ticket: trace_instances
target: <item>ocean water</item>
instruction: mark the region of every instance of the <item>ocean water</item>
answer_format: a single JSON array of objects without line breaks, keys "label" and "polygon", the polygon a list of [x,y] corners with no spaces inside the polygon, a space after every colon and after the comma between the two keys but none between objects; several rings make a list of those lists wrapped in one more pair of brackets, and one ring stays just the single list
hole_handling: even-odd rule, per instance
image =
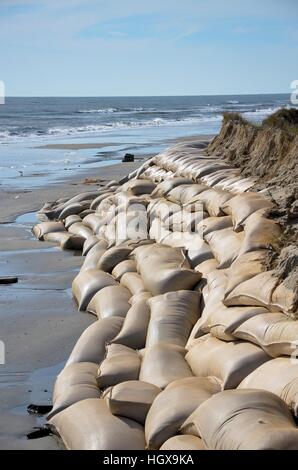
[{"label": "ocean water", "polygon": [[[60,98],[7,98],[5,104],[0,106],[0,186],[26,189],[36,186],[41,186],[87,169],[96,169],[103,165],[118,162],[126,151],[136,154],[149,154],[158,152],[168,145],[167,140],[179,137],[195,135],[214,134],[219,131],[222,119],[222,113],[226,111],[240,112],[245,117],[255,122],[260,122],[267,116],[281,107],[290,105],[289,94],[273,95],[194,96],[182,97],[148,97]],[[39,148],[49,144],[61,143],[97,143],[103,146],[97,149],[51,149]]]}]

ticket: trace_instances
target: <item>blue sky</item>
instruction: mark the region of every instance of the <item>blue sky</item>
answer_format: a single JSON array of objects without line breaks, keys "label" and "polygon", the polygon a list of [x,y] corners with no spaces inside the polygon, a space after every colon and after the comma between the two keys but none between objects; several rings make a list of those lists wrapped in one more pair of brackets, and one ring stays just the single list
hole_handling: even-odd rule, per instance
[{"label": "blue sky", "polygon": [[0,0],[0,77],[5,83],[7,96],[89,96],[182,95],[290,92],[290,83],[298,77],[298,0],[292,0],[199,0]]}]

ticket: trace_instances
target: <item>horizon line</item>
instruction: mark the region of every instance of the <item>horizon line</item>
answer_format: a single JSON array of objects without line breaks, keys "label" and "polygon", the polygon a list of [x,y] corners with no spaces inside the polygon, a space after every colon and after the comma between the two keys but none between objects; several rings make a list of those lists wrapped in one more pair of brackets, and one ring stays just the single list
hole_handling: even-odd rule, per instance
[{"label": "horizon line", "polygon": [[258,92],[260,93],[244,93],[222,94],[199,94],[179,95],[181,94],[173,95],[161,95],[163,94],[157,95],[9,95],[4,98],[154,98],[163,97],[167,98],[172,97],[201,97],[206,96],[204,97],[223,96],[247,96],[270,95],[287,95],[287,94],[291,95],[291,92],[275,92],[267,93],[269,92],[264,93]]}]

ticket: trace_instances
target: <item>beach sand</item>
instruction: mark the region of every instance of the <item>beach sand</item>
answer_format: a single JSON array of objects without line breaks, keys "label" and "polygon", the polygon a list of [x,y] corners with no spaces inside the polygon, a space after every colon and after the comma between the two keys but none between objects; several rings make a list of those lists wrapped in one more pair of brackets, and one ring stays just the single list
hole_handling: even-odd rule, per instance
[{"label": "beach sand", "polygon": [[[44,203],[62,197],[69,197],[84,191],[93,190],[108,180],[121,178],[139,166],[140,159],[133,163],[122,163],[99,168],[94,175],[80,173],[76,178],[70,178],[56,184],[31,191],[0,190],[0,256],[1,276],[19,276],[19,283],[10,285],[0,285],[0,304],[1,326],[0,340],[5,343],[5,364],[0,366],[0,423],[0,449],[61,449],[61,442],[54,437],[50,436],[28,441],[26,435],[37,427],[45,424],[45,419],[28,415],[26,409],[29,404],[51,405],[52,390],[56,375],[61,369],[78,338],[85,328],[96,319],[91,314],[78,312],[71,295],[71,283],[82,264],[83,258],[69,251],[64,252],[50,243],[36,241],[31,232],[31,227],[36,222],[34,212],[41,208]],[[98,184],[83,184],[85,177],[100,179]]]}]

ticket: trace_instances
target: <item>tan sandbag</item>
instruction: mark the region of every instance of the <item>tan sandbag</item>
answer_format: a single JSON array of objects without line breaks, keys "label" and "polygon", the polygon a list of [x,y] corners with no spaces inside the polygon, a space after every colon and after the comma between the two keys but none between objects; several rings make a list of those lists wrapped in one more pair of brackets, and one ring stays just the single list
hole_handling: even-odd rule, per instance
[{"label": "tan sandbag", "polygon": [[150,292],[146,291],[145,292],[141,292],[138,294],[133,295],[130,299],[130,304],[133,305],[138,302],[147,300],[152,297],[152,294]]},{"label": "tan sandbag", "polygon": [[116,265],[128,258],[129,254],[131,253],[132,249],[127,247],[123,247],[119,246],[120,247],[114,247],[109,249],[104,253],[100,259],[97,264],[97,268],[104,271],[108,272],[112,272],[112,271]]},{"label": "tan sandbag", "polygon": [[177,186],[184,185],[188,184],[188,185],[193,183],[193,180],[189,178],[180,177],[176,177],[174,178],[170,178],[157,185],[155,189],[151,194],[152,197],[158,197],[167,195],[171,190]]},{"label": "tan sandbag", "polygon": [[117,317],[121,317],[125,318],[126,315],[131,306],[129,302],[131,295],[130,291],[124,287],[117,285],[110,285],[112,286],[105,287],[95,294],[88,305],[86,309],[87,311],[97,315],[98,318]]},{"label": "tan sandbag", "polygon": [[69,249],[70,250],[77,250],[82,251],[85,240],[86,239],[79,235],[69,235],[67,239],[67,237],[62,237],[60,240],[60,245],[61,249],[65,250]]},{"label": "tan sandbag", "polygon": [[92,233],[97,233],[98,230],[100,226],[104,224],[105,220],[97,214],[95,212],[84,217],[82,221],[83,224],[88,227],[94,232]]},{"label": "tan sandbag", "polygon": [[251,318],[237,327],[237,328],[234,332],[235,337],[254,343],[261,347],[272,357],[276,357],[286,355],[291,356],[296,348],[298,339],[298,322],[290,319],[282,313],[278,312],[276,313],[267,313],[259,315],[255,318]]},{"label": "tan sandbag", "polygon": [[206,212],[189,212],[181,210],[182,211],[178,211],[164,219],[163,223],[163,227],[174,232],[196,232],[196,228],[199,223],[203,220],[206,215]]},{"label": "tan sandbag", "polygon": [[84,210],[88,208],[89,210],[91,201],[87,200],[87,201],[82,200],[84,201],[78,202],[70,203],[65,207],[63,209],[60,213],[57,219],[61,221],[66,219],[66,217],[71,216],[69,215],[79,214]]},{"label": "tan sandbag", "polygon": [[149,238],[157,243],[161,243],[165,237],[166,237],[172,233],[170,230],[164,227],[164,223],[158,218],[154,218],[150,225],[149,234]]},{"label": "tan sandbag", "polygon": [[154,205],[152,210],[149,213],[151,218],[156,217],[160,219],[160,220],[164,222],[167,218],[176,213],[180,213],[181,211],[181,207],[179,204],[173,203],[169,201],[166,199],[160,199],[158,203]]},{"label": "tan sandbag", "polygon": [[239,255],[227,270],[228,282],[226,290],[225,295],[227,295],[235,288],[240,284],[248,280],[266,270],[266,262],[268,251],[266,250],[260,250],[258,251],[253,251]]},{"label": "tan sandbag", "polygon": [[242,380],[255,369],[271,358],[260,348],[253,344],[241,341],[237,341],[225,342],[209,335],[206,335],[197,339],[195,345],[190,349],[185,358],[191,369],[194,375],[204,377],[214,377],[221,382],[223,389],[236,388]]},{"label": "tan sandbag", "polygon": [[122,344],[134,349],[141,349],[145,347],[148,326],[150,318],[150,309],[146,299],[134,303],[128,311],[125,318],[123,326],[121,330],[117,336],[110,343]]},{"label": "tan sandbag", "polygon": [[50,421],[50,425],[53,426],[62,438],[67,449],[74,450],[145,450],[145,444],[143,427],[139,424],[127,418],[116,417],[111,413],[105,400],[99,399],[87,399],[74,404],[55,416]]},{"label": "tan sandbag", "polygon": [[[238,387],[240,389],[261,389],[273,393],[282,399],[288,406],[290,410],[295,417],[298,417],[298,363],[296,358],[281,357],[269,361],[265,363],[251,373],[242,381]],[[294,356],[297,357],[297,339],[292,351]]]},{"label": "tan sandbag", "polygon": [[49,242],[61,245],[68,241],[71,236],[67,231],[64,232],[60,231],[57,232],[52,232],[48,233],[43,236],[43,240]]},{"label": "tan sandbag", "polygon": [[248,192],[241,194],[239,194],[228,201],[226,203],[223,207],[225,213],[232,216],[233,225],[235,229],[238,229],[245,221],[250,215],[259,210],[266,210],[272,208],[273,204],[267,199],[259,193]]},{"label": "tan sandbag", "polygon": [[195,428],[208,449],[213,450],[298,450],[298,431],[293,419],[284,402],[272,393],[261,390],[247,389],[237,390],[227,390],[214,395],[202,404],[182,426],[182,431],[188,428]]},{"label": "tan sandbag", "polygon": [[175,248],[182,248],[185,253],[188,260],[190,264],[193,268],[198,264],[208,259],[213,258],[213,254],[208,244],[206,244],[202,238],[196,233],[185,233],[174,232],[167,236],[162,240],[162,243]]},{"label": "tan sandbag", "polygon": [[187,350],[179,346],[167,343],[158,343],[144,350],[142,363],[139,378],[139,380],[151,383],[162,389],[175,380],[191,376],[193,375],[184,357]]},{"label": "tan sandbag", "polygon": [[97,385],[96,378],[97,370],[98,368],[96,364],[88,362],[72,363],[63,369],[58,376],[55,383],[53,394],[53,409],[48,413],[47,418],[49,421],[53,416],[69,406],[82,400],[90,398],[100,398],[100,391]]},{"label": "tan sandbag", "polygon": [[217,269],[219,263],[218,262],[215,258],[211,258],[209,259],[204,261],[195,266],[194,270],[201,273],[202,274],[202,278],[206,278],[208,274]]},{"label": "tan sandbag", "polygon": [[112,272],[113,277],[118,281],[120,281],[122,276],[127,273],[130,272],[135,272],[137,271],[136,264],[135,260],[131,260],[129,259],[121,262],[116,265]]},{"label": "tan sandbag", "polygon": [[93,210],[97,209],[100,203],[107,198],[111,196],[113,196],[113,192],[107,190],[103,193],[98,195],[98,197],[94,199],[90,205],[90,208]]},{"label": "tan sandbag", "polygon": [[173,202],[177,202],[181,204],[184,204],[188,202],[188,201],[208,188],[207,186],[200,184],[191,184],[187,185],[188,184],[184,185],[177,186],[170,191],[169,191],[166,198]]},{"label": "tan sandbag", "polygon": [[86,209],[81,212],[79,214],[81,218],[82,219],[83,219],[87,216],[93,214],[94,214],[95,211],[91,209]]},{"label": "tan sandbag", "polygon": [[172,437],[165,442],[164,443],[160,448],[160,450],[172,451],[177,450],[207,450],[202,440],[198,437],[190,435],[178,435]]},{"label": "tan sandbag", "polygon": [[182,346],[184,347],[186,343],[192,328],[200,316],[200,293],[194,291],[180,290],[175,292],[169,292],[165,294],[150,298],[147,302],[151,312],[147,335],[146,348],[160,342],[165,342]]},{"label": "tan sandbag", "polygon": [[257,211],[251,215],[245,220],[244,227],[244,237],[240,252],[239,254],[245,253],[256,250],[265,249],[278,250],[280,242],[281,233],[281,228],[279,224],[272,220],[265,217],[262,213],[262,211]]},{"label": "tan sandbag", "polygon": [[261,273],[240,284],[236,287],[225,297],[223,302],[227,306],[247,305],[262,306],[266,307],[270,309],[272,297],[272,294],[278,283],[278,279],[274,275],[274,271],[267,271],[262,273]]},{"label": "tan sandbag", "polygon": [[66,217],[64,222],[65,228],[68,229],[72,224],[77,222],[81,222],[82,220],[80,216],[76,214]]},{"label": "tan sandbag", "polygon": [[70,226],[68,230],[70,234],[78,235],[86,239],[93,235],[93,233],[91,229],[87,227],[81,222],[76,222]]},{"label": "tan sandbag", "polygon": [[121,281],[120,282],[122,286],[127,288],[131,293],[131,295],[136,295],[142,293],[146,291],[146,289],[141,276],[138,273],[134,272],[127,272],[121,277]]},{"label": "tan sandbag", "polygon": [[88,255],[87,254],[93,246],[94,246],[101,240],[95,235],[90,235],[85,241],[83,246],[82,255],[84,256]]},{"label": "tan sandbag", "polygon": [[199,280],[202,276],[190,269],[190,266],[182,250],[177,248],[174,248],[163,245],[154,244],[148,246],[135,248],[134,253],[137,264],[137,268],[141,275],[146,290],[150,292],[154,295],[162,294],[170,291],[181,290],[190,290]]},{"label": "tan sandbag", "polygon": [[232,227],[233,226],[231,217],[229,216],[223,216],[219,217],[208,217],[201,220],[198,224],[196,228],[197,233],[203,238],[207,235],[215,231],[216,231]]},{"label": "tan sandbag", "polygon": [[107,250],[107,245],[108,245],[107,241],[103,239],[99,239],[97,243],[91,248],[87,254],[83,264],[81,268],[81,271],[85,271],[91,269],[96,269],[98,261],[99,261],[101,257]]},{"label": "tan sandbag", "polygon": [[178,433],[179,428],[195,409],[214,394],[221,390],[220,385],[216,380],[202,377],[190,377],[176,380],[168,385],[155,399],[148,413],[145,424],[145,436],[148,449],[159,449],[166,440]]},{"label": "tan sandbag", "polygon": [[255,316],[270,313],[263,307],[256,307],[252,306],[248,307],[226,307],[221,303],[216,305],[213,311],[210,308],[210,313],[204,317],[200,325],[200,331],[205,334],[210,333],[217,338],[226,341],[234,341],[238,336],[234,334],[235,330],[243,323]]},{"label": "tan sandbag", "polygon": [[92,362],[98,365],[101,363],[105,356],[106,348],[105,350],[106,343],[112,340],[119,332],[123,323],[123,318],[117,317],[111,317],[109,318],[100,319],[87,327],[77,341],[72,351],[66,364],[67,367],[70,364],[81,362]]},{"label": "tan sandbag", "polygon": [[233,196],[231,193],[224,191],[216,189],[209,189],[196,196],[191,200],[190,200],[188,204],[191,204],[195,202],[202,202],[206,211],[208,212],[211,217],[219,217],[220,215],[224,215],[222,208],[226,202],[230,200]]},{"label": "tan sandbag", "polygon": [[52,222],[43,222],[38,224],[33,227],[32,231],[35,236],[40,240],[44,240],[44,236],[47,234],[60,232],[64,232],[66,231],[63,223],[61,222],[54,222],[50,221]]},{"label": "tan sandbag", "polygon": [[218,268],[220,269],[229,267],[237,257],[240,251],[243,239],[243,232],[237,234],[232,228],[228,228],[209,233],[205,238],[209,245],[214,256],[219,262]]},{"label": "tan sandbag", "polygon": [[109,274],[103,271],[96,269],[90,269],[79,273],[75,278],[72,283],[72,291],[73,295],[77,302],[79,311],[84,311],[87,307],[93,296],[99,291],[105,287],[115,285],[117,285],[117,281]]},{"label": "tan sandbag", "polygon": [[125,191],[129,191],[130,193],[134,195],[151,194],[154,189],[156,188],[156,184],[149,180],[139,179],[134,179],[130,180],[121,186],[121,190],[125,192]]},{"label": "tan sandbag", "polygon": [[289,283],[287,279],[281,283],[273,290],[271,299],[271,303],[270,308],[272,311],[277,310],[281,311],[290,316],[296,319],[298,315],[298,292],[297,285],[294,285],[294,282]]},{"label": "tan sandbag", "polygon": [[141,363],[141,360],[138,352],[126,346],[118,344],[109,344],[107,347],[106,356],[99,367],[97,375],[97,385],[102,389],[129,380],[138,380]]},{"label": "tan sandbag", "polygon": [[130,380],[118,384],[110,388],[108,392],[104,395],[112,414],[132,419],[144,425],[147,414],[155,398],[162,390],[152,384],[136,380]]}]

